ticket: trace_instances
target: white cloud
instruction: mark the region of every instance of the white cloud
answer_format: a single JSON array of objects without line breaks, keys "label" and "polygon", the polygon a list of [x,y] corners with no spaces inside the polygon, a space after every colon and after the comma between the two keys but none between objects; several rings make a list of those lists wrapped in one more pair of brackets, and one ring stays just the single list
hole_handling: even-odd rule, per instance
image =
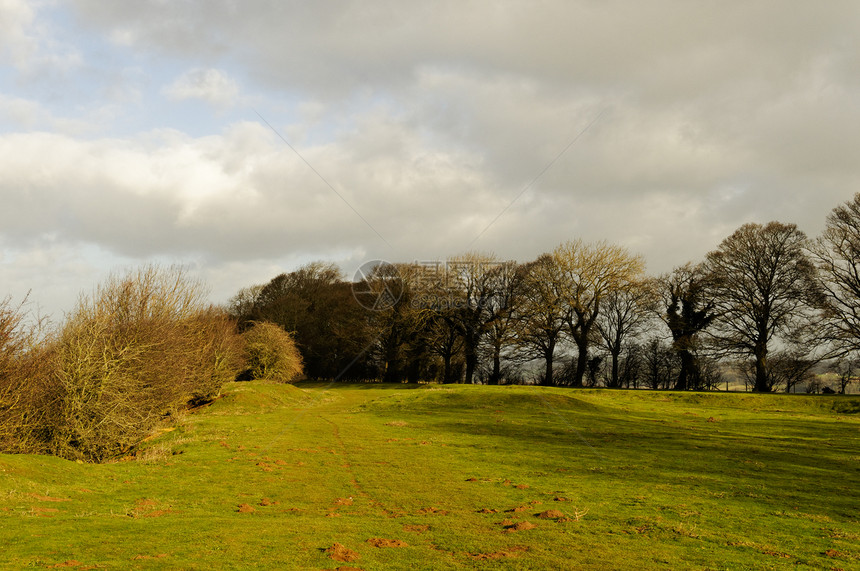
[{"label": "white cloud", "polygon": [[239,95],[239,85],[222,70],[210,68],[208,69],[196,68],[185,72],[171,84],[161,91],[171,99],[178,101],[192,99],[197,99],[205,101],[219,109],[227,108],[235,104]]},{"label": "white cloud", "polygon": [[[49,234],[69,243],[98,244],[119,255],[133,256],[202,254],[211,259],[241,259],[283,255],[284,251],[325,252],[367,244],[384,245],[341,199],[339,194],[397,247],[397,254],[409,256],[411,246],[433,244],[444,254],[443,243],[452,239],[446,225],[485,203],[480,174],[458,157],[422,148],[420,141],[397,124],[381,125],[374,131],[363,131],[338,143],[304,149],[301,155],[334,185],[337,195],[298,157],[267,129],[259,124],[246,123],[233,126],[221,136],[191,138],[174,131],[155,132],[135,139],[102,139],[87,141],[46,133],[17,134],[0,137],[0,191],[7,205],[0,214],[0,228],[8,241],[25,245]],[[398,152],[371,155],[354,152],[363,147],[361,137],[384,141]],[[402,226],[402,216],[410,211],[415,218],[409,231]]]}]

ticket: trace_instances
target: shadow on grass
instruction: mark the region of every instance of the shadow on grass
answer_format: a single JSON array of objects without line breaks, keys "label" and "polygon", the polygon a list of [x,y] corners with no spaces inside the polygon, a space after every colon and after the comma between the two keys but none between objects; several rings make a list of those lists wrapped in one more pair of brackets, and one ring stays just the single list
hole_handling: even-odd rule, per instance
[{"label": "shadow on grass", "polygon": [[400,383],[364,382],[343,382],[321,381],[301,381],[293,383],[296,387],[304,389],[348,390],[362,389],[385,390],[393,390],[416,389],[431,387],[440,387],[449,385],[441,385],[422,383]]}]

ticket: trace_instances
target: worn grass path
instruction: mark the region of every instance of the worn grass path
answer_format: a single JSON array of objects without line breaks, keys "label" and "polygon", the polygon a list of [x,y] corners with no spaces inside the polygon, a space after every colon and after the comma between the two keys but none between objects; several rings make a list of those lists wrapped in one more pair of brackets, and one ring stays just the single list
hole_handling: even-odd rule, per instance
[{"label": "worn grass path", "polygon": [[860,569],[860,399],[855,397],[635,392],[506,387],[371,385],[277,385],[257,382],[228,385],[224,398],[185,418],[178,428],[147,442],[149,459],[88,466],[50,457],[0,455],[0,568],[199,569],[473,569]]}]

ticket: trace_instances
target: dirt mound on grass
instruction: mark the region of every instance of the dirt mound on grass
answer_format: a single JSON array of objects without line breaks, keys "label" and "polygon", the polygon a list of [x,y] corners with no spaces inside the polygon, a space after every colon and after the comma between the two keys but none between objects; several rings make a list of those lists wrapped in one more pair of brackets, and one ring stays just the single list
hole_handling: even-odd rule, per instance
[{"label": "dirt mound on grass", "polygon": [[420,533],[428,531],[431,527],[428,525],[404,525],[402,530],[409,532]]},{"label": "dirt mound on grass", "polygon": [[405,541],[380,538],[372,538],[367,540],[367,543],[375,547],[381,548],[396,547],[408,547],[408,545]]},{"label": "dirt mound on grass", "polygon": [[135,505],[127,515],[134,518],[145,517],[151,518],[164,516],[164,515],[181,513],[180,511],[171,509],[172,506],[165,506],[160,502],[153,499],[142,498],[135,501]]},{"label": "dirt mound on grass", "polygon": [[253,513],[257,510],[249,504],[245,503],[239,505],[237,511],[240,513]]},{"label": "dirt mound on grass", "polygon": [[564,514],[560,511],[551,509],[535,514],[537,518],[546,519],[556,519],[563,518]]},{"label": "dirt mound on grass", "polygon": [[446,510],[444,510],[434,507],[421,508],[423,509],[418,510],[417,515],[428,515],[432,514],[441,515],[448,515],[449,512]]},{"label": "dirt mound on grass", "polygon": [[351,562],[360,558],[360,555],[356,552],[339,543],[336,543],[324,551],[329,555],[329,557],[336,561],[347,562]]},{"label": "dirt mound on grass", "polygon": [[537,526],[530,522],[525,521],[521,521],[512,525],[507,526],[505,530],[507,532],[515,532],[524,531],[536,528]]}]

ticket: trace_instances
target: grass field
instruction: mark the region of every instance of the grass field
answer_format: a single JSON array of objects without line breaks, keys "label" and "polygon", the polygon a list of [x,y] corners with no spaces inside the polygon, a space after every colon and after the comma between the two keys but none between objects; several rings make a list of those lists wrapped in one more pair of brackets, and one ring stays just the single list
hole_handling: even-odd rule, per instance
[{"label": "grass field", "polygon": [[51,457],[0,455],[0,568],[34,568],[122,569],[586,569],[860,569],[860,397],[583,390],[519,387],[368,385],[279,385],[256,382],[228,385],[223,398],[183,419],[177,428],[150,440],[141,459],[98,465],[79,464]]}]

